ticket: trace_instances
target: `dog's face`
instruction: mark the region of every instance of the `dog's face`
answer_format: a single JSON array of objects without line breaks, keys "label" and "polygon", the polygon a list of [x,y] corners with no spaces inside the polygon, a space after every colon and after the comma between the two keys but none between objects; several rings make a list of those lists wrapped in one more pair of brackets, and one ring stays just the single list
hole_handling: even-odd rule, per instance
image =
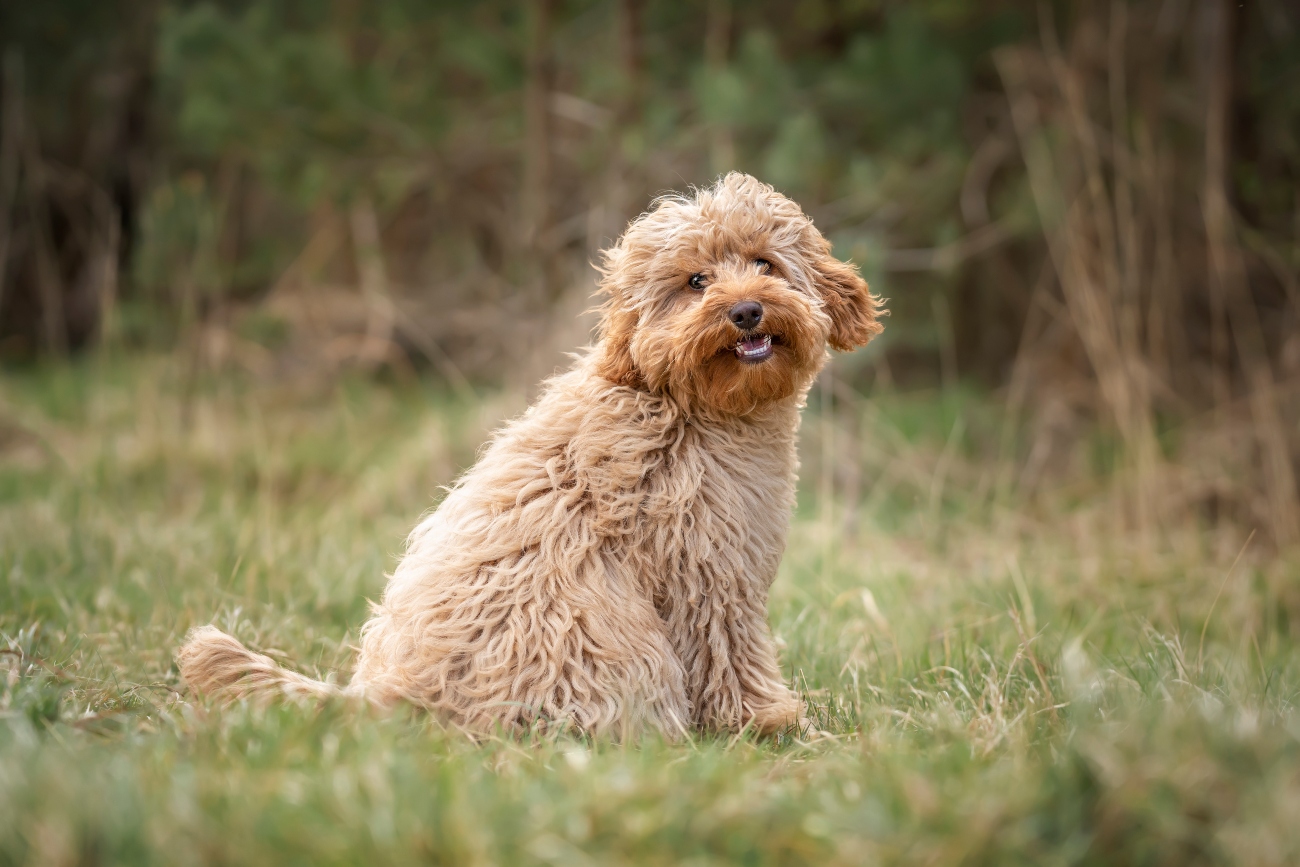
[{"label": "dog's face", "polygon": [[619,384],[669,393],[685,402],[729,414],[744,414],[806,388],[826,360],[825,345],[846,351],[865,344],[880,331],[880,305],[854,267],[831,257],[830,246],[797,204],[748,175],[733,173],[691,198],[668,197],[633,222],[618,242],[604,253],[602,291],[607,293],[598,359],[599,374]]}]

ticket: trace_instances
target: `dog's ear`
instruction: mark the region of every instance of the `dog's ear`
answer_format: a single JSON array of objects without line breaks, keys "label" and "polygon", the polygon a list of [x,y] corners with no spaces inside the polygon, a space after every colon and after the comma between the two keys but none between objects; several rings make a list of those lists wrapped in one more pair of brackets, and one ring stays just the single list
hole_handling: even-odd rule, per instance
[{"label": "dog's ear", "polygon": [[627,233],[615,245],[602,251],[596,269],[602,274],[597,295],[605,295],[605,302],[600,307],[601,319],[599,327],[600,338],[597,347],[596,374],[615,384],[635,388],[644,388],[644,378],[633,357],[631,347],[640,315],[626,303],[628,290],[623,281],[628,269],[628,250],[625,244]]},{"label": "dog's ear", "polygon": [[600,354],[597,364],[597,374],[614,384],[640,389],[644,384],[644,380],[634,361],[631,350],[631,344],[637,321],[636,311],[615,309],[607,305],[601,327],[601,337],[598,350]]},{"label": "dog's ear", "polygon": [[824,254],[814,269],[814,278],[832,324],[828,342],[834,348],[841,351],[850,351],[866,344],[884,329],[878,318],[888,313],[882,307],[882,300],[870,292],[867,282],[860,276],[855,266]]}]

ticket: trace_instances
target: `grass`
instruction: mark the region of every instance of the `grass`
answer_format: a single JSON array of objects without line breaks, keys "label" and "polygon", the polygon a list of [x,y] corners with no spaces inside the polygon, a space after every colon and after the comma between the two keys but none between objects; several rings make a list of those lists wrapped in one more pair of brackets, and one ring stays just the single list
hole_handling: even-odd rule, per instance
[{"label": "grass", "polygon": [[1144,534],[1126,527],[1122,487],[1086,459],[1105,440],[1087,436],[1030,490],[1020,483],[994,403],[969,393],[858,396],[837,391],[835,410],[814,404],[806,418],[802,500],[770,611],[787,670],[830,736],[805,742],[701,735],[686,743],[613,744],[557,735],[472,741],[417,713],[378,714],[344,704],[210,707],[185,695],[170,656],[188,627],[213,620],[252,645],[312,672],[347,671],[357,630],[415,519],[473,456],[487,429],[520,407],[520,398],[499,395],[472,407],[422,384],[260,382],[234,376],[186,380],[171,359],[152,357],[25,369],[0,381],[0,864],[302,863],[637,864],[1284,864],[1300,862],[1300,644],[1300,560],[1250,536],[1250,526],[1188,520]]}]

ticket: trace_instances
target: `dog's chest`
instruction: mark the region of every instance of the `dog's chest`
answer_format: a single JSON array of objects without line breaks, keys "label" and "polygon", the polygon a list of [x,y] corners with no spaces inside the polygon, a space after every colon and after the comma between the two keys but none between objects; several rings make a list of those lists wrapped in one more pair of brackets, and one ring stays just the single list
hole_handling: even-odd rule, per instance
[{"label": "dog's chest", "polygon": [[698,580],[701,575],[750,576],[767,585],[774,576],[784,545],[794,498],[796,464],[792,437],[760,437],[752,431],[687,427],[678,443],[666,451],[657,469],[646,476],[636,532],[633,536],[634,555],[655,578],[655,583],[665,580]]}]

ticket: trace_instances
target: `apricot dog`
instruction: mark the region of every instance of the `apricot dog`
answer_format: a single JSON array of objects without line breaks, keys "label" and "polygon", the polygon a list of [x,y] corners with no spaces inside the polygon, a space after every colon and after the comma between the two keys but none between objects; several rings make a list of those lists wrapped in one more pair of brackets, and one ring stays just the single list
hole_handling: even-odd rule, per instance
[{"label": "apricot dog", "polygon": [[767,597],[784,547],[796,489],[796,436],[805,395],[832,348],[847,351],[865,344],[880,331],[880,305],[854,267],[831,257],[830,246],[797,204],[752,177],[734,172],[691,197],[663,197],[603,253],[601,338],[569,371],[549,379],[535,405],[496,433],[481,458],[409,536],[407,550],[363,630],[355,676],[344,688],[290,672],[209,625],[193,631],[177,655],[182,675],[194,691],[236,697],[259,693],[356,695],[381,706],[406,700],[472,729],[553,725],[624,735],[649,728],[675,738],[688,728],[773,733],[802,720],[802,701],[785,685],[767,622]]}]

